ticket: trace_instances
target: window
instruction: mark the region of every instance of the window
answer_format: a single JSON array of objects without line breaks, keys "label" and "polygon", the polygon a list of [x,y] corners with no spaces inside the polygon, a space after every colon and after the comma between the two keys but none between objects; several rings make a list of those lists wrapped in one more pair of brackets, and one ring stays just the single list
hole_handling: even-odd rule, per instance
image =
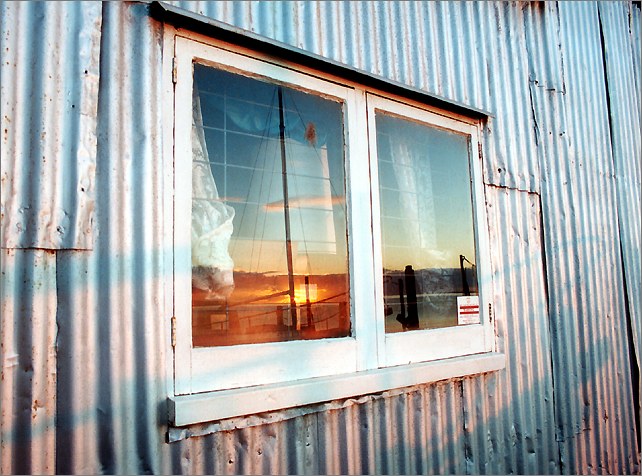
[{"label": "window", "polygon": [[348,267],[346,183],[345,177],[346,151],[351,149],[347,133],[348,109],[354,107],[353,90],[261,61],[180,38],[176,46],[176,183],[175,218],[177,343],[176,348],[176,390],[179,394],[234,388],[357,371],[357,344],[351,324],[351,302]]},{"label": "window", "polygon": [[478,353],[492,349],[493,335],[480,301],[479,282],[485,283],[484,291],[489,292],[487,242],[482,227],[484,222],[483,198],[478,150],[477,125],[373,95],[368,95],[369,136],[374,216],[374,257],[377,273],[377,322],[383,323],[384,332],[380,332],[380,365],[397,365]]},{"label": "window", "polygon": [[[181,424],[325,400],[421,382],[428,367],[441,378],[467,373],[466,365],[442,359],[475,354],[478,363],[494,349],[493,331],[488,314],[489,279],[477,121],[434,110],[354,84],[223,44],[214,46],[179,36],[175,38],[173,144],[174,178],[169,196],[173,196],[174,330],[174,424]],[[490,371],[498,365],[496,360],[473,369]],[[198,401],[207,415],[195,414]]]}]

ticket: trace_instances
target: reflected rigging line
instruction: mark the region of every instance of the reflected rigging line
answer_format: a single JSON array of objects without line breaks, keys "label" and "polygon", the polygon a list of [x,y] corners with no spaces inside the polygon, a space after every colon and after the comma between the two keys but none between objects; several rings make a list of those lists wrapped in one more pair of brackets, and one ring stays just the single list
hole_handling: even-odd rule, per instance
[{"label": "reflected rigging line", "polygon": [[288,188],[287,175],[287,162],[285,146],[285,128],[283,108],[283,87],[279,85],[278,88],[279,112],[279,133],[281,149],[282,181],[283,185],[284,205],[284,212],[286,239],[286,246],[288,274],[288,281],[290,301],[290,305],[291,321],[298,330],[295,295],[293,269],[292,246],[290,225]]}]

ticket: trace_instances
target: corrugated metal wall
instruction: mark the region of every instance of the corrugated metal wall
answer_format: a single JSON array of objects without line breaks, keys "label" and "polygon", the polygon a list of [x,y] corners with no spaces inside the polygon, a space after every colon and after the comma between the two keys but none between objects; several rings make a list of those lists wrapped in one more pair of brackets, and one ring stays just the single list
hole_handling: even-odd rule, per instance
[{"label": "corrugated metal wall", "polygon": [[[629,16],[624,4],[614,3],[598,4],[603,34],[607,91],[610,100],[609,115],[612,150],[616,180],[621,186],[617,186],[617,200],[620,219],[618,223],[621,236],[621,242],[627,289],[629,290],[629,310],[633,324],[633,329],[638,365],[640,361],[640,342],[642,335],[640,327],[641,317],[642,295],[636,291],[642,289],[641,269],[639,264],[642,222],[640,210],[641,200],[640,193],[642,180],[640,166],[639,153],[641,145],[640,75],[640,45],[639,40],[640,24],[639,9],[635,10],[638,18]],[[638,36],[632,39],[630,27]],[[638,95],[632,95],[631,91],[636,91]]]},{"label": "corrugated metal wall", "polygon": [[0,354],[2,365],[0,437],[0,471],[4,474],[29,472],[36,473],[51,473],[55,471],[56,404],[60,402],[56,391],[57,373],[57,307],[56,250],[67,248],[91,249],[93,235],[94,183],[100,30],[102,5],[70,3],[1,3],[0,12],[2,62],[0,68],[2,142],[0,147],[1,165],[1,212],[0,239],[2,263],[0,337]]},{"label": "corrugated metal wall", "polygon": [[626,329],[625,298],[617,214],[616,179],[612,155],[607,94],[597,4],[591,3],[572,6],[562,2],[558,5],[565,92],[532,87],[533,108],[541,154],[543,221],[551,326],[557,431],[563,471],[576,472],[602,472],[623,473],[636,457],[629,449],[635,445],[635,424],[622,425],[617,422],[634,422],[632,392]]},{"label": "corrugated metal wall", "polygon": [[163,238],[159,233],[163,217],[161,151],[161,86],[160,82],[161,38],[159,28],[153,28],[145,4],[104,3],[100,64],[101,81],[98,102],[98,151],[96,159],[96,236],[93,253],[62,252],[58,256],[58,394],[57,473],[100,472],[115,474],[164,472],[168,466],[160,462],[161,454],[171,450],[163,444],[166,429],[161,425],[166,388],[164,317],[169,317],[163,307]]},{"label": "corrugated metal wall", "polygon": [[94,202],[93,194],[96,145],[96,117],[101,8],[99,4],[81,7],[74,3],[28,2],[10,6],[3,2],[1,23],[3,35],[2,66],[2,127],[4,131],[2,153],[2,204],[1,245],[8,248],[91,249]]},{"label": "corrugated metal wall", "polygon": [[[629,473],[638,470],[624,302],[639,309],[640,258],[639,237],[640,152],[639,119],[640,9],[632,4],[444,2],[176,2],[182,7],[361,69],[493,112],[483,138],[487,209],[491,236],[494,303],[499,349],[507,354],[506,371],[335,403],[325,411],[166,444],[165,400],[168,387],[167,295],[162,230],[163,220],[162,120],[160,75],[162,56],[160,25],[149,18],[147,4],[127,3],[91,3],[2,5],[2,112],[3,248],[48,247],[19,241],[4,215],[16,212],[9,204],[37,189],[43,191],[32,207],[44,207],[64,190],[59,177],[77,177],[80,159],[74,148],[80,137],[91,139],[91,119],[48,112],[41,99],[30,104],[27,98],[48,98],[61,104],[78,95],[97,106],[97,152],[87,160],[95,162],[95,214],[90,246],[58,241],[58,251],[2,249],[2,417],[0,421],[2,473],[316,473]],[[89,57],[77,45],[80,38],[100,39],[100,90],[88,90],[83,67]],[[36,168],[33,133],[41,130],[65,140],[48,156],[52,169]],[[24,58],[44,57],[53,45],[70,67],[59,73],[51,60],[36,62],[33,72]],[[66,17],[74,32],[60,36],[55,28],[37,28],[39,21]],[[38,128],[14,125],[28,104]],[[85,214],[72,206],[81,194],[71,200],[70,220],[85,224]],[[53,90],[47,81],[17,81],[11,78],[34,77],[34,72],[61,85]],[[631,311],[631,322],[639,342],[640,311]],[[47,235],[45,221],[27,236]],[[30,145],[32,153],[20,153],[14,144]],[[17,167],[32,172],[15,181]]]},{"label": "corrugated metal wall", "polygon": [[2,281],[1,330],[2,362],[0,436],[0,470],[2,474],[33,473],[48,474],[54,472],[55,466],[56,360],[55,344],[56,328],[56,300],[55,257],[53,253],[40,250],[8,250],[2,249]]}]

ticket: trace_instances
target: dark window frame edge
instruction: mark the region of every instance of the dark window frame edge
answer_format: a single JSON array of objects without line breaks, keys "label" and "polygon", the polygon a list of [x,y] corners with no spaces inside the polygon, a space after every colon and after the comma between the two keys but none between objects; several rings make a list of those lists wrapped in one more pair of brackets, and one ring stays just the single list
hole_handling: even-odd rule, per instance
[{"label": "dark window frame edge", "polygon": [[377,90],[424,104],[428,106],[476,120],[485,120],[492,116],[489,112],[442,97],[414,87],[369,73],[321,56],[222,22],[160,1],[155,0],[150,3],[150,15],[158,21],[170,24],[177,28],[183,28],[222,41],[240,46],[293,63],[327,73],[336,77]]}]

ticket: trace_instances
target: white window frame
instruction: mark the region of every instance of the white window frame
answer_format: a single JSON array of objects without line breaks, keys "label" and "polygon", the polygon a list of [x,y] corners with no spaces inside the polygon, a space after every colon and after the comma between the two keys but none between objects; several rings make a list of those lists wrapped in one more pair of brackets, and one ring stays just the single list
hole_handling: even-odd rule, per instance
[{"label": "white window frame", "polygon": [[[407,103],[403,103],[373,94],[368,94],[367,99],[371,186],[372,190],[374,263],[377,271],[376,280],[376,320],[379,329],[378,336],[379,361],[381,367],[392,366],[494,351],[494,332],[489,314],[482,311],[489,308],[491,290],[489,246],[481,164],[479,153],[479,127],[477,123],[465,121],[424,109]],[[380,203],[376,130],[375,120],[378,112],[387,113],[423,125],[469,136],[469,165],[472,185],[473,215],[481,323],[468,325],[399,333],[385,333],[382,327],[384,322],[383,293],[382,235],[380,217]]]},{"label": "white window frame", "polygon": [[[175,215],[174,238],[175,259],[176,361],[176,394],[187,394],[304,379],[364,370],[369,349],[358,348],[356,336],[367,331],[356,324],[351,337],[216,347],[192,347],[191,306],[191,209],[192,205],[191,152],[193,61],[251,76],[266,78],[289,86],[314,92],[344,102],[345,130],[357,128],[355,110],[357,103],[355,90],[264,61],[177,36],[175,60]],[[346,151],[357,150],[356,135],[346,134]],[[352,298],[351,315],[357,313],[360,302]],[[364,197],[349,196],[348,202],[363,201]],[[350,216],[347,224],[350,236],[354,233]],[[349,257],[360,254],[350,247]],[[350,267],[365,265],[357,260]],[[350,173],[359,176],[359,169]],[[358,284],[352,280],[351,287]]]},{"label": "white window frame", "polygon": [[[392,96],[297,65],[232,45],[166,27],[164,67],[164,89],[170,96],[164,106],[173,113],[163,126],[174,131],[165,136],[165,155],[170,155],[171,169],[165,173],[167,203],[172,212],[165,215],[172,229],[164,234],[172,264],[171,290],[173,314],[170,329],[173,352],[169,405],[171,425],[180,426],[342,398],[439,380],[497,370],[504,367],[504,356],[494,352],[495,338],[488,305],[492,296],[482,174],[478,148],[480,125],[478,121]],[[350,292],[351,337],[192,349],[191,284],[191,148],[193,59],[210,65],[251,76],[264,77],[294,88],[311,91],[343,101],[346,151],[345,163]],[[474,198],[473,203],[482,324],[386,335],[383,323],[381,250],[374,114],[377,110],[384,110],[430,125],[470,135],[470,155]],[[408,353],[410,346],[426,350]]]}]

